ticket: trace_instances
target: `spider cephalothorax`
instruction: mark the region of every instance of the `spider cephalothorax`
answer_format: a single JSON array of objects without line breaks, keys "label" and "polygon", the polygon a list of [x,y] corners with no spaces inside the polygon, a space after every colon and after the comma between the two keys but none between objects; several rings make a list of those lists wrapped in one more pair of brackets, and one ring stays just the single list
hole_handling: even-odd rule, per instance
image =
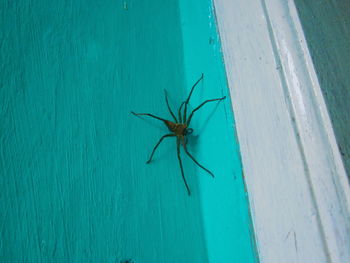
[{"label": "spider cephalothorax", "polygon": [[[168,128],[172,133],[162,136],[154,148],[149,159],[146,163],[150,163],[155,152],[155,151],[165,137],[177,137],[177,154],[180,166],[182,177],[189,195],[191,194],[189,187],[185,178],[181,159],[180,152],[180,145],[182,145],[184,149],[186,154],[200,167],[214,177],[214,174],[210,171],[197,162],[195,158],[188,152],[187,147],[187,143],[186,136],[192,133],[193,129],[189,127],[194,113],[207,103],[210,102],[224,100],[226,96],[216,99],[206,100],[193,110],[187,118],[187,107],[189,103],[190,98],[194,89],[199,82],[203,79],[203,73],[197,81],[192,87],[187,99],[181,103],[178,112],[178,119],[174,114],[171,109],[168,102],[167,93],[165,89],[165,98],[168,109],[173,118],[175,122],[170,121],[148,113],[139,113],[131,112],[132,114],[137,115],[146,115],[157,119],[163,121]],[[182,113],[182,109],[184,106],[183,115]]]}]

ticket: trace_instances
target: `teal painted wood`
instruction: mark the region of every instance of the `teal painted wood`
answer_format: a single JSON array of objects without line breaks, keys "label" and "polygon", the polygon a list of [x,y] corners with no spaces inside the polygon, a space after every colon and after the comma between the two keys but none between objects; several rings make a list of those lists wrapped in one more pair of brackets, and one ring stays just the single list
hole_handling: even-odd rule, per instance
[{"label": "teal painted wood", "polygon": [[[226,257],[252,260],[252,251],[247,204],[243,185],[237,144],[234,139],[234,131],[230,102],[210,106],[197,115],[194,124],[196,133],[190,144],[191,149],[201,162],[218,176],[214,180],[194,166],[192,162],[184,157],[185,173],[194,195],[188,197],[182,181],[177,161],[174,140],[170,138],[161,145],[151,165],[145,164],[153,146],[166,130],[163,124],[151,119],[139,119],[129,114],[130,110],[151,112],[169,118],[164,101],[163,89],[167,87],[172,105],[178,105],[187,94],[189,87],[201,72],[205,72],[205,82],[195,94],[193,102],[227,93],[215,29],[211,28],[209,39],[205,28],[214,21],[212,17],[201,26],[200,38],[209,43],[212,38],[216,45],[207,45],[190,57],[189,47],[186,32],[182,32],[180,19],[194,19],[188,8],[181,3],[181,11],[177,0],[157,1],[77,1],[71,2],[31,1],[1,2],[1,38],[0,115],[1,121],[0,148],[1,230],[0,257],[6,262],[118,262],[128,259],[138,262],[221,262]],[[205,18],[200,13],[210,14],[207,4],[194,9],[200,20]]]},{"label": "teal painted wood", "polygon": [[251,224],[247,198],[244,185],[244,178],[242,170],[238,143],[235,133],[235,125],[223,61],[213,8],[211,1],[191,0],[180,0],[184,51],[184,59],[188,90],[200,72],[204,72],[205,78],[203,84],[193,95],[192,107],[194,107],[207,99],[217,98],[226,95],[228,99],[218,104],[209,105],[198,112],[193,120],[194,135],[199,139],[194,140],[192,147],[195,151],[197,157],[210,169],[216,174],[215,181],[199,168],[195,167],[198,174],[202,206],[202,212],[209,262],[257,262],[258,258],[255,252],[254,235]]},{"label": "teal painted wood", "polygon": [[350,77],[349,73],[350,63],[350,18],[349,14],[350,6],[349,1],[345,0],[335,1],[312,1],[296,0],[295,2],[305,34],[320,84],[328,109],[336,136],[339,149],[342,155],[345,168],[350,179],[350,142],[349,138],[350,130]]}]

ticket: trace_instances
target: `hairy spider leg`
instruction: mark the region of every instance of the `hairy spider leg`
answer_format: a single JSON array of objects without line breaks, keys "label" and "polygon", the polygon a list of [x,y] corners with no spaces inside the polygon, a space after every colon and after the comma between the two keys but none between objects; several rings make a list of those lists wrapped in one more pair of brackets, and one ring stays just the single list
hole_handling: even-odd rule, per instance
[{"label": "hairy spider leg", "polygon": [[185,101],[183,101],[180,106],[178,111],[179,123],[182,123],[182,119],[181,110],[183,106],[185,103]]},{"label": "hairy spider leg", "polygon": [[192,87],[188,97],[185,103],[184,113],[183,122],[186,123],[187,107],[188,104],[191,96],[194,90],[194,89],[200,81],[204,78],[204,75],[203,72],[201,76]]},{"label": "hairy spider leg", "polygon": [[181,139],[177,138],[177,155],[179,162],[180,167],[183,180],[185,184],[188,194],[189,195],[191,195],[191,193],[185,177],[182,164],[180,153],[180,140]]},{"label": "hairy spider leg", "polygon": [[131,112],[132,114],[136,116],[144,115],[149,116],[155,118],[164,122],[168,122],[168,120],[166,120],[157,116],[153,115],[154,114],[144,113],[136,113],[132,111]]},{"label": "hairy spider leg", "polygon": [[165,98],[168,109],[170,113],[174,119],[176,123],[178,122],[176,117],[172,111],[169,104],[168,99],[167,92],[164,88],[165,96]]},{"label": "hairy spider leg", "polygon": [[177,135],[174,134],[169,134],[162,136],[153,149],[153,150],[149,159],[146,163],[148,164],[150,163],[155,152],[157,148],[163,140],[164,138],[169,137],[173,137]]},{"label": "hairy spider leg", "polygon": [[192,111],[189,117],[187,122],[187,126],[189,126],[194,113],[207,103],[210,102],[216,101],[220,101],[226,98],[226,96],[224,96],[224,97],[216,99],[207,100],[202,103]]},{"label": "hairy spider leg", "polygon": [[213,173],[209,170],[205,168],[205,167],[200,164],[199,163],[192,155],[188,152],[186,144],[184,138],[182,141],[182,144],[186,154],[201,168],[210,174],[213,178],[215,177]]}]

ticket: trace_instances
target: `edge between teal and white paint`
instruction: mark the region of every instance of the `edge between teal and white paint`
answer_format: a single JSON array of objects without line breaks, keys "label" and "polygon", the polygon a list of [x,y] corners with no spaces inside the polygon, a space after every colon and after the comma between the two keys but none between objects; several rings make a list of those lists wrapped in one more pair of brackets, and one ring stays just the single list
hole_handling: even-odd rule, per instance
[{"label": "edge between teal and white paint", "polygon": [[293,1],[274,0],[270,1],[261,0],[243,1],[214,0],[231,96],[235,100],[233,104],[244,170],[252,213],[260,261],[268,263],[283,263],[301,262],[320,263],[350,262],[350,189],[327,110]]}]

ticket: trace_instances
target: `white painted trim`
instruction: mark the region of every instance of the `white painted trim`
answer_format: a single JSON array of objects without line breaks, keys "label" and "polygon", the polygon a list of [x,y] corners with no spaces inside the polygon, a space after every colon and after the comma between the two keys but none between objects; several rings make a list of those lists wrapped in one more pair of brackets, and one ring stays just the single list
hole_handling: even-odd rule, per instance
[{"label": "white painted trim", "polygon": [[350,189],[327,110],[295,7],[293,0],[214,0],[217,19],[220,35],[240,146],[244,171],[252,214],[260,261],[264,263],[315,262],[350,262]]}]

